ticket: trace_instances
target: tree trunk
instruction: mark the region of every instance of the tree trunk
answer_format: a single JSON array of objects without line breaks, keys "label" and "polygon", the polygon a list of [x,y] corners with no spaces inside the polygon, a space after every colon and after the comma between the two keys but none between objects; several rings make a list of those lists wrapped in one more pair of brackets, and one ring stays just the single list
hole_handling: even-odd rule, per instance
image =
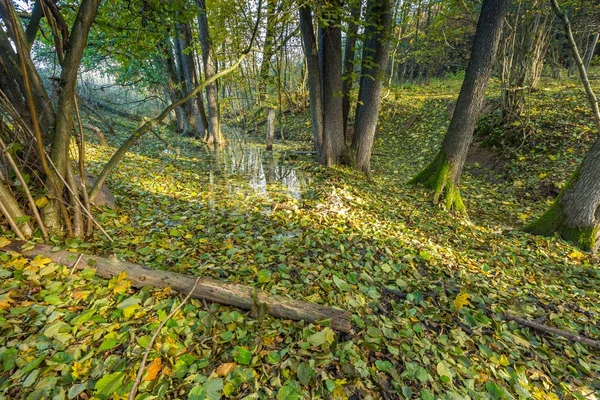
[{"label": "tree trunk", "polygon": [[275,27],[277,18],[276,11],[276,6],[277,0],[267,0],[267,22],[265,36],[265,41],[263,49],[263,56],[260,68],[258,86],[259,104],[263,103],[266,97],[267,88],[269,80],[269,72],[271,65],[271,59],[274,53],[275,33]]},{"label": "tree trunk", "polygon": [[2,213],[9,222],[12,228],[19,236],[23,236],[24,238],[28,238],[33,234],[33,230],[28,222],[19,222],[19,219],[26,216],[19,204],[6,186],[0,180],[0,209]]},{"label": "tree trunk", "polygon": [[267,123],[266,146],[266,150],[271,151],[273,146],[275,129],[275,112],[273,108],[269,108],[267,112]]},{"label": "tree trunk", "polygon": [[587,71],[589,71],[589,67],[593,58],[595,52],[596,46],[600,38],[600,33],[596,33],[591,36],[589,47],[587,51],[584,64],[586,72]]},{"label": "tree trunk", "polygon": [[[183,62],[183,56],[180,37],[179,36],[180,32],[176,32],[176,35],[173,39],[174,58],[176,66],[175,70],[176,74],[176,85],[179,99],[187,90],[187,82],[185,76]],[[183,129],[182,134],[184,136],[193,135],[194,128],[190,118],[193,118],[191,107],[191,100],[181,106],[182,114]]]},{"label": "tree trunk", "polygon": [[363,48],[363,60],[358,101],[356,113],[352,146],[353,163],[355,167],[370,177],[370,160],[380,107],[383,81],[383,76],[386,72],[389,57],[389,46],[392,23],[393,2],[389,0],[370,0],[367,4],[367,10],[364,47]]},{"label": "tree trunk", "polygon": [[[212,51],[212,46],[209,34],[209,30],[206,9],[205,0],[196,0],[198,11],[197,17],[199,29],[199,34],[202,47],[202,55],[204,67],[205,80],[209,80],[216,72],[216,63]],[[217,86],[215,81],[206,87],[207,104],[208,112],[208,132],[205,141],[208,144],[223,145],[225,141],[221,133],[219,115],[219,108],[217,94]]]},{"label": "tree trunk", "polygon": [[339,26],[339,18],[333,18],[328,25],[322,28],[322,38],[323,44],[321,53],[323,69],[322,71],[323,105],[323,145],[320,162],[322,164],[329,167],[340,163],[344,144],[344,131],[342,99],[340,95],[342,88],[342,62],[341,39],[341,29]]},{"label": "tree trunk", "polygon": [[352,6],[349,23],[348,24],[348,31],[346,34],[346,40],[344,52],[344,76],[342,84],[343,104],[343,111],[344,133],[347,134],[348,119],[350,108],[350,96],[353,84],[354,72],[355,49],[358,32],[358,22],[360,19],[362,1],[357,1]]},{"label": "tree trunk", "polygon": [[[585,157],[582,163],[551,207],[537,220],[524,229],[529,232],[542,235],[550,235],[557,231],[565,239],[573,242],[584,250],[593,250],[597,248],[600,231],[600,179],[600,139],[597,139]],[[556,0],[550,0],[556,14],[562,21],[572,54],[574,62],[578,69],[591,108],[598,133],[600,133],[600,110],[598,106],[598,101],[588,79],[585,67],[572,33],[569,19],[560,9]]]},{"label": "tree trunk", "polygon": [[433,161],[410,182],[415,183],[422,183],[434,190],[434,202],[439,203],[444,197],[446,209],[464,212],[465,208],[459,190],[460,178],[469,147],[482,106],[485,92],[489,79],[502,31],[503,20],[508,8],[509,0],[484,0],[482,6],[469,62],[450,125],[439,152]]},{"label": "tree trunk", "polygon": [[[171,103],[174,103],[182,96],[178,88],[178,81],[176,68],[171,49],[170,39],[166,37],[163,50],[167,80],[167,91],[169,95]],[[185,112],[183,106],[175,107],[176,123],[176,130],[179,134],[184,131]]]},{"label": "tree trunk", "polygon": [[[180,44],[179,48],[181,52],[180,56],[184,79],[185,81],[186,92],[191,92],[195,86],[195,68],[193,52],[193,48],[191,48],[191,34],[189,26],[186,24],[180,24],[179,28],[180,38]],[[201,113],[198,107],[199,105],[195,98],[187,102],[187,107],[194,119],[194,123],[193,125],[196,137],[202,139],[204,136],[206,128],[203,124]]]},{"label": "tree trunk", "polygon": [[[74,125],[73,115],[74,111],[78,68],[81,62],[89,33],[101,0],[82,0],[67,45],[59,83],[59,94],[53,143],[51,157],[52,161],[56,168],[56,174],[66,178],[66,169],[70,167],[69,149],[71,133]],[[47,187],[54,189],[54,198],[43,208],[46,225],[50,231],[60,231],[62,227],[59,218],[59,202],[63,195],[64,185],[61,179],[57,179],[52,183],[52,177],[48,177]]]},{"label": "tree trunk", "polygon": [[323,111],[318,54],[312,19],[312,14],[311,10],[307,5],[299,8],[300,23],[300,27],[305,55],[306,60],[309,91],[310,111],[315,148],[317,152],[317,159],[321,158],[321,151],[323,144]]}]

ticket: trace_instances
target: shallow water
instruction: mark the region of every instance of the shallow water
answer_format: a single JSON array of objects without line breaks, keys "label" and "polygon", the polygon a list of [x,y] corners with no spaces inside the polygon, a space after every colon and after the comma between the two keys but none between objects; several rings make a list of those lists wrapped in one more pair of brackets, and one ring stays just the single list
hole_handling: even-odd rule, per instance
[{"label": "shallow water", "polygon": [[[268,199],[284,195],[298,199],[302,199],[302,193],[308,188],[311,181],[310,176],[297,167],[294,162],[284,159],[285,151],[267,151],[263,143],[247,139],[230,140],[227,145],[222,148],[211,148],[201,145],[191,145],[181,148],[178,156],[170,150],[163,152],[166,156],[188,161],[198,168],[197,173],[203,172],[208,173],[208,186],[219,185],[225,185],[232,192],[252,190]],[[186,169],[190,168],[189,164]]]}]

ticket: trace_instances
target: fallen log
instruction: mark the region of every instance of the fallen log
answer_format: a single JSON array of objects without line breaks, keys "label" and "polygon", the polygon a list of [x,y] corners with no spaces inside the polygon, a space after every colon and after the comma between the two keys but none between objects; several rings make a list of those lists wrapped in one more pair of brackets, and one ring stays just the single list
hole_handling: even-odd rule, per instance
[{"label": "fallen log", "polygon": [[570,332],[532,321],[513,315],[505,313],[504,318],[509,321],[514,321],[521,325],[543,332],[556,335],[561,336],[573,341],[585,344],[596,349],[600,349],[600,341],[594,340],[590,338],[576,334],[577,333]]},{"label": "fallen log", "polygon": [[245,285],[220,281],[210,278],[200,278],[196,287],[192,292],[197,277],[166,271],[155,270],[139,265],[122,261],[87,255],[82,255],[78,258],[80,254],[62,250],[58,251],[52,251],[52,247],[47,245],[37,245],[32,249],[25,250],[21,248],[24,242],[16,241],[0,248],[0,251],[15,251],[30,259],[41,254],[60,264],[73,264],[77,258],[75,269],[82,269],[93,266],[96,270],[96,275],[106,279],[116,276],[125,271],[133,287],[140,288],[147,286],[153,286],[161,288],[169,287],[173,290],[183,294],[192,293],[191,297],[249,310],[255,309],[259,306],[266,305],[266,312],[275,317],[284,319],[301,320],[311,323],[327,319],[331,319],[331,328],[343,332],[350,332],[352,327],[349,312],[309,302],[296,300],[273,294]]}]

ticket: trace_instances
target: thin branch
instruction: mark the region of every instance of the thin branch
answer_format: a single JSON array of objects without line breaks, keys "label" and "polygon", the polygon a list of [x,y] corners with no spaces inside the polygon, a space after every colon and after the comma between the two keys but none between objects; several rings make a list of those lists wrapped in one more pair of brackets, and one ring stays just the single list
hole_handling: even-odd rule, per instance
[{"label": "thin branch", "polygon": [[160,332],[165,325],[183,306],[189,299],[195,290],[201,278],[202,277],[197,277],[195,283],[190,291],[180,304],[163,320],[155,331],[148,344],[141,363],[137,373],[137,375],[132,388],[129,394],[128,400],[134,400],[136,396],[138,387],[141,382],[147,359],[154,343]]}]

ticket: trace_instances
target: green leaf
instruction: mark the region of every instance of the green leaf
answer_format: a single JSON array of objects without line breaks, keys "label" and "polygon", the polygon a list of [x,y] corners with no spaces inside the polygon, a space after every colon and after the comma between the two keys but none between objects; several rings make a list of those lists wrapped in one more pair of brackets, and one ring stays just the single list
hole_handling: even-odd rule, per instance
[{"label": "green leaf", "polygon": [[335,333],[331,328],[327,327],[322,330],[308,337],[307,342],[312,346],[319,346],[325,343],[332,344],[335,339]]},{"label": "green leaf", "polygon": [[272,272],[269,270],[265,269],[261,269],[258,273],[257,278],[259,283],[266,283],[270,281],[271,280]]},{"label": "green leaf", "polygon": [[344,291],[348,291],[352,290],[352,287],[345,281],[339,278],[335,275],[333,275],[333,281],[336,286],[341,290]]},{"label": "green leaf", "polygon": [[311,379],[314,373],[314,371],[310,364],[306,362],[302,362],[298,367],[297,374],[298,379],[303,385],[307,386]]},{"label": "green leaf", "polygon": [[240,364],[245,365],[249,365],[252,359],[252,353],[244,346],[245,347],[240,346],[236,346],[234,349],[232,355],[233,353],[234,360]]},{"label": "green leaf", "polygon": [[453,374],[451,369],[445,361],[440,361],[437,365],[436,369],[439,376],[442,381],[443,382],[448,383],[452,383],[452,380]]},{"label": "green leaf", "polygon": [[493,399],[495,400],[504,399],[504,394],[502,390],[497,384],[492,382],[488,382],[485,387],[488,392],[492,398]]},{"label": "green leaf", "polygon": [[122,386],[125,375],[123,372],[116,372],[110,374],[104,375],[101,379],[97,381],[94,387],[96,395],[97,395],[101,398],[106,399],[110,397]]}]

